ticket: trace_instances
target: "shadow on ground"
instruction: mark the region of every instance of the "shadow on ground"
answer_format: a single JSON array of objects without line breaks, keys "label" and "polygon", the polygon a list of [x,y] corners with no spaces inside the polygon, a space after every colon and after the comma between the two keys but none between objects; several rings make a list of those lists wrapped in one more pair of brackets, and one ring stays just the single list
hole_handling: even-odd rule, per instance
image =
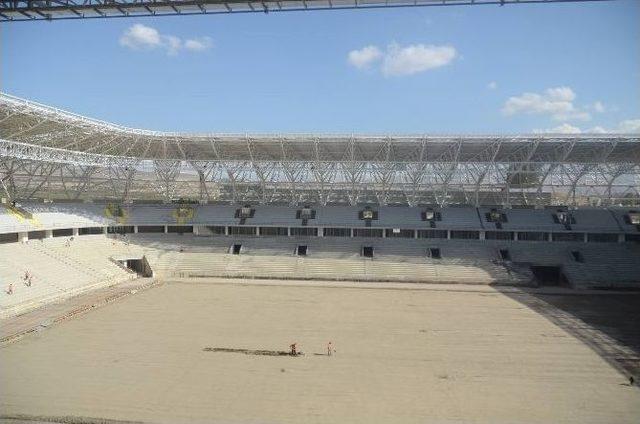
[{"label": "shadow on ground", "polygon": [[296,354],[286,351],[259,350],[244,349],[230,348],[225,348],[205,347],[202,351],[211,352],[238,353],[247,355],[264,356],[290,356],[294,357],[303,355],[301,352]]},{"label": "shadow on ground", "polygon": [[587,345],[599,355],[626,376],[634,376],[637,382],[640,372],[640,293],[635,292],[625,293],[596,293],[590,294],[577,292],[563,291],[555,293],[524,289],[517,291],[495,288],[499,291],[542,315]]}]

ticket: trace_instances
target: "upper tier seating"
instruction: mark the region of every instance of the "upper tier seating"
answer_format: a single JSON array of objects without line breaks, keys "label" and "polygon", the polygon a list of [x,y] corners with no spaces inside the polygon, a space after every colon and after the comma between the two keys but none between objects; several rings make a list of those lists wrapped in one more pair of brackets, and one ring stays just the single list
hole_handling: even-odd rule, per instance
[{"label": "upper tier seating", "polygon": [[570,211],[575,219],[576,223],[571,225],[573,231],[603,232],[611,232],[613,233],[622,231],[622,229],[611,212],[606,209],[578,209]]},{"label": "upper tier seating", "polygon": [[476,208],[460,207],[452,207],[450,208],[434,208],[434,210],[441,213],[441,221],[437,222],[437,228],[444,228],[456,230],[477,230],[482,228],[478,213]]},{"label": "upper tier seating", "polygon": [[628,215],[630,211],[640,212],[640,208],[610,208],[611,213],[614,218],[619,226],[627,233],[633,233],[640,234],[640,229],[638,225],[634,225],[629,222]]},{"label": "upper tier seating", "polygon": [[[34,214],[32,219],[23,218],[4,207],[0,207],[0,233],[38,231],[38,230],[120,225],[196,225],[223,226],[228,225],[296,227],[302,226],[302,220],[296,218],[296,211],[302,207],[268,206],[250,206],[256,213],[242,222],[235,214],[238,205],[188,205],[192,212],[183,218],[177,215],[178,205],[152,205],[144,204],[122,205],[125,214],[121,217],[110,216],[106,204],[78,203],[61,203],[51,204],[27,202],[23,204],[24,209]],[[582,208],[570,211],[576,222],[570,226],[573,232],[638,233],[638,227],[626,223],[625,216],[630,209],[616,208],[607,209],[597,208]],[[553,215],[557,209],[501,209],[508,221],[502,223],[502,231],[567,232],[564,225],[554,222]],[[495,224],[487,221],[486,216],[490,208],[455,207],[445,208],[434,207],[434,211],[439,213],[440,219],[435,222],[435,229],[466,230],[496,230]],[[426,229],[431,228],[430,224],[422,220],[421,214],[426,208],[381,206],[370,208],[377,212],[377,219],[371,220],[371,228]],[[315,218],[307,221],[306,227],[367,227],[366,221],[359,218],[359,212],[365,209],[361,206],[311,206],[315,211]]]},{"label": "upper tier seating", "polygon": [[[511,209],[498,209],[507,216],[507,221],[501,223],[503,231],[537,231],[541,232],[560,231],[564,231],[564,226],[554,222],[553,217],[554,210],[550,209],[524,209],[515,208]],[[479,208],[479,212],[483,220],[483,224],[486,229],[495,229],[495,224],[486,220],[486,215],[492,208]]]}]

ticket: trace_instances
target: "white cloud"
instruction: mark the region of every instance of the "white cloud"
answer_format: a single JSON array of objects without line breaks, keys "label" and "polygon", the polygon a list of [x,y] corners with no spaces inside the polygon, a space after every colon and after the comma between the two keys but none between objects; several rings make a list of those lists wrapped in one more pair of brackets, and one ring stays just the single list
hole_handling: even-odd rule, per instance
[{"label": "white cloud", "polygon": [[575,100],[576,96],[572,89],[570,87],[562,86],[564,87],[549,88],[545,92],[549,98],[555,100],[571,102],[571,101]]},{"label": "white cloud", "polygon": [[176,36],[162,34],[154,28],[140,24],[134,24],[125,31],[121,36],[119,41],[122,46],[135,50],[145,50],[156,49],[163,50],[169,55],[175,55],[184,49],[191,51],[203,51],[209,49],[212,45],[212,40],[208,37],[200,37],[184,40]]},{"label": "white cloud", "polygon": [[120,39],[120,44],[133,49],[152,48],[158,47],[162,45],[161,37],[159,33],[156,29],[140,24],[135,24],[124,32]]},{"label": "white cloud", "polygon": [[560,125],[553,128],[540,130],[540,129],[534,130],[534,133],[540,133],[561,134],[579,134],[583,132],[579,127],[573,126],[567,123],[564,123]]},{"label": "white cloud", "polygon": [[165,42],[165,46],[168,55],[174,55],[178,54],[178,53],[182,47],[182,42],[179,37],[171,36],[165,36],[164,38]]},{"label": "white cloud", "polygon": [[348,62],[353,66],[359,69],[365,69],[369,68],[372,64],[382,58],[383,54],[377,46],[370,45],[358,50],[353,50],[349,52],[348,57]]},{"label": "white cloud", "polygon": [[401,46],[397,44],[390,44],[384,52],[376,46],[370,45],[358,50],[353,50],[348,53],[347,62],[358,69],[368,69],[375,63],[381,61],[381,71],[386,76],[397,76],[410,75],[446,65],[458,56],[454,47],[448,46],[438,46],[418,44],[415,45]]},{"label": "white cloud", "polygon": [[546,89],[542,94],[526,92],[519,96],[511,96],[505,103],[502,110],[503,114],[509,116],[517,114],[531,114],[548,115],[557,121],[563,121],[576,120],[587,121],[591,119],[591,115],[586,111],[575,106],[573,102],[576,96],[573,90],[569,87],[557,87]]},{"label": "white cloud", "polygon": [[574,110],[567,113],[562,113],[554,115],[553,119],[557,121],[567,120],[574,121],[591,121],[592,117],[590,113],[586,111],[580,110]]},{"label": "white cloud", "polygon": [[534,130],[534,133],[544,133],[567,134],[578,134],[583,133],[587,134],[624,133],[640,133],[640,119],[633,119],[621,121],[615,129],[610,130],[606,129],[601,126],[596,126],[583,131],[578,127],[565,123],[553,128],[545,129],[539,130],[541,129]]},{"label": "white cloud", "polygon": [[387,48],[382,67],[383,74],[387,76],[395,76],[410,75],[447,65],[456,57],[457,53],[455,49],[451,46],[439,46],[418,44],[402,47],[396,44],[392,44]]},{"label": "white cloud", "polygon": [[491,90],[495,90],[498,86],[497,82],[493,81],[492,81],[487,84],[487,88]]},{"label": "white cloud", "polygon": [[640,133],[640,119],[633,119],[629,120],[625,120],[619,123],[618,127],[618,131],[622,133]]},{"label": "white cloud", "polygon": [[196,51],[203,51],[211,48],[213,44],[211,38],[206,36],[204,37],[199,37],[191,39],[187,39],[184,44],[184,46],[187,50]]},{"label": "white cloud", "polygon": [[591,107],[594,111],[598,113],[602,113],[605,112],[605,108],[603,104],[599,101],[595,101]]},{"label": "white cloud", "polygon": [[603,134],[608,132],[606,129],[600,126],[596,126],[589,129],[585,130],[586,133],[593,134]]}]

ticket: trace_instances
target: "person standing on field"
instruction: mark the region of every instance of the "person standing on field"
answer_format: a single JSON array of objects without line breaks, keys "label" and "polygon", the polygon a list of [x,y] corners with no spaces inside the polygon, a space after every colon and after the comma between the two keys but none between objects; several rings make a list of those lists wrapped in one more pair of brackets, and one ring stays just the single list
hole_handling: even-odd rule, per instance
[{"label": "person standing on field", "polygon": [[327,354],[328,356],[332,356],[332,355],[335,351],[335,350],[331,341],[329,341],[327,345]]}]

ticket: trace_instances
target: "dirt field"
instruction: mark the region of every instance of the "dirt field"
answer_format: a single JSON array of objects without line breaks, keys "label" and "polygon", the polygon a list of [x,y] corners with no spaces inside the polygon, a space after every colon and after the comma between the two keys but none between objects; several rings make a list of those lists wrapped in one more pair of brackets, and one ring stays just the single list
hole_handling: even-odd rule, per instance
[{"label": "dirt field", "polygon": [[[305,422],[358,423],[639,423],[640,411],[640,389],[626,385],[627,379],[586,344],[516,298],[487,288],[468,290],[404,290],[193,283],[174,282],[131,296],[0,348],[0,410],[6,415],[99,417],[122,420],[165,423],[301,423]],[[305,356],[295,357],[246,354],[253,350],[282,351],[296,340]],[[337,351],[333,357],[326,356],[326,343],[331,339]]]}]

